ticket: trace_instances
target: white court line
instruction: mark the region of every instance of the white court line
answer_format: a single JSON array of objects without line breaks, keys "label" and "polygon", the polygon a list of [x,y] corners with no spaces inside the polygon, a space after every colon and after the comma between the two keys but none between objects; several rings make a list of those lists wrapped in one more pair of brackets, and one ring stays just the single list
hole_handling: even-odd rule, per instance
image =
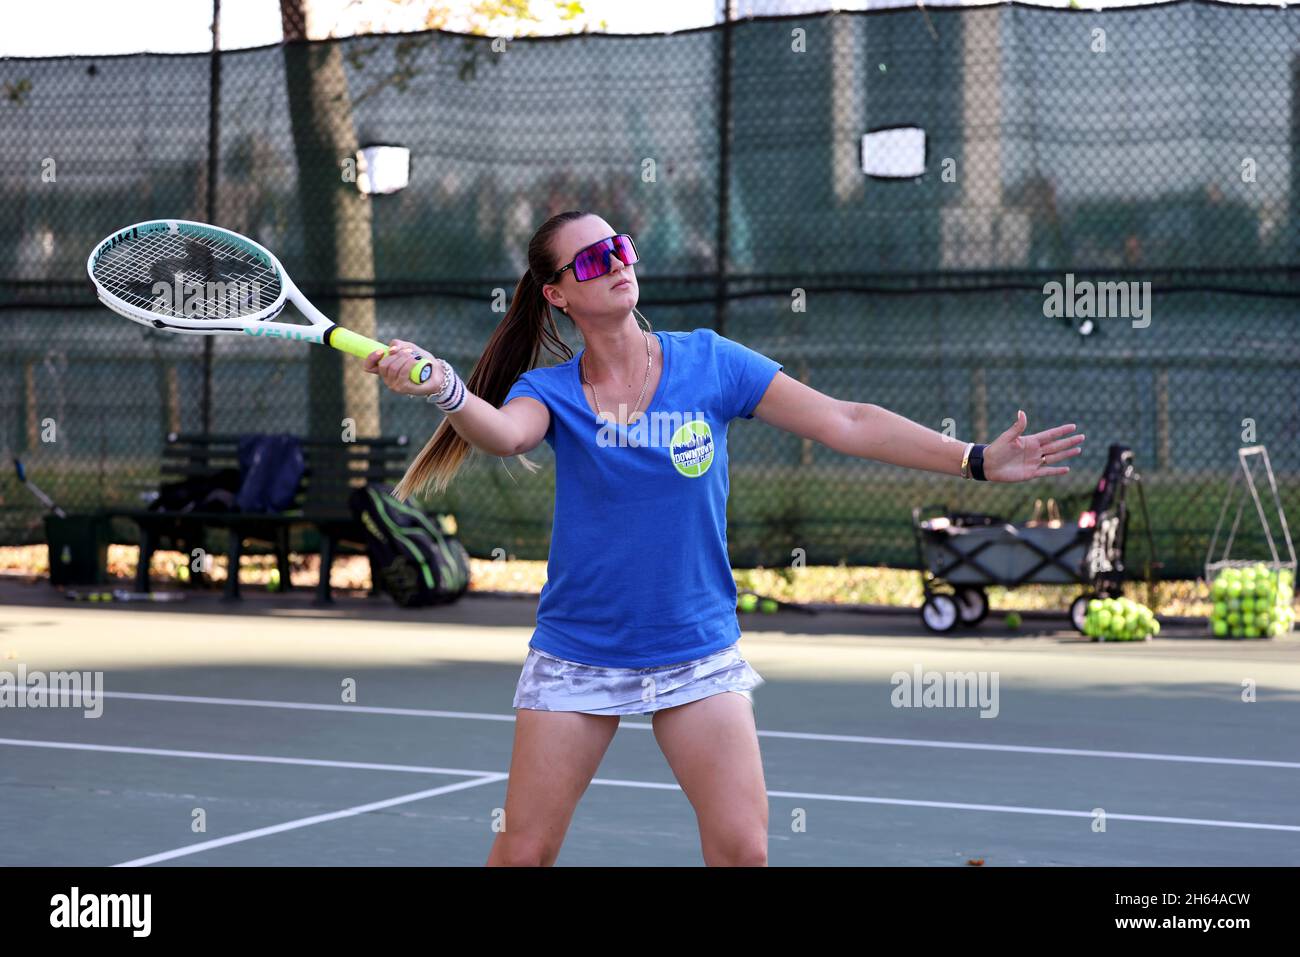
[{"label": "white court line", "polygon": [[[1093,812],[1029,807],[864,797],[828,795],[802,792],[768,791],[769,796],[820,800],[965,810],[977,810],[1005,813],[1092,818],[1097,817]],[[1288,825],[1251,822],[1113,813],[1108,811],[1103,814],[1107,821],[1114,820],[1206,826],[1300,832],[1300,825]]]},{"label": "white court line", "polygon": [[26,739],[0,738],[0,745],[24,747],[118,753],[152,756],[192,758],[211,760],[307,766],[427,774],[441,774],[474,777],[497,773],[478,770],[377,763],[255,755],[251,754],[210,752],[115,745],[103,745],[75,742],[63,742]]},{"label": "white court line", "polygon": [[[1090,818],[1095,816],[1089,811],[885,798],[819,793],[768,790],[767,796],[811,800],[1023,814]],[[83,744],[75,742],[53,742],[0,738],[0,745],[14,745],[31,747],[173,756],[214,760],[244,760],[254,762],[299,765],[303,764],[368,769],[375,766],[358,763],[323,761],[273,756],[245,755]],[[1291,825],[1238,821],[1124,814],[1107,812],[1108,819],[1218,827],[1300,832],[1300,825]],[[479,779],[464,784],[470,786],[508,779],[508,774],[484,770],[472,771],[401,765],[379,766],[379,768],[431,774],[450,773],[472,775]],[[680,791],[680,786],[674,783],[636,781],[621,779],[593,778],[591,783],[605,786]]]},{"label": "white court line", "polygon": [[[508,715],[474,712],[336,704],[197,696],[101,691],[98,697],[194,704],[212,704],[225,706],[270,708],[292,710],[347,712],[387,715],[425,717],[454,718],[514,722],[516,717],[512,714]],[[26,690],[28,694],[48,694],[51,689],[33,689]],[[69,689],[60,689],[60,698],[74,696],[74,692]]]},{"label": "white court line", "polygon": [[318,824],[354,816],[486,784],[506,779],[507,775],[497,773],[486,775],[482,778],[417,792],[353,807],[226,836],[124,862],[113,866],[118,867],[139,867],[198,853],[208,850]]},{"label": "white court line", "polygon": [[[763,730],[757,732],[759,737],[895,746],[1135,760],[1290,769],[1300,769],[1300,761],[1289,761],[1143,752],[1136,752],[904,738]],[[247,707],[360,713],[403,716],[514,722],[516,716],[487,713],[301,702],[104,691],[100,697],[134,700]],[[650,731],[653,725],[647,722],[623,722],[619,726]],[[71,696],[72,692],[64,689],[60,697]]]},{"label": "white court line", "polygon": [[1300,769],[1300,761],[1289,761],[1143,752],[1134,752],[1019,745],[1012,745],[934,740],[772,731],[759,731],[760,735],[771,737],[873,744],[896,746],[1008,752],[1171,762]]}]

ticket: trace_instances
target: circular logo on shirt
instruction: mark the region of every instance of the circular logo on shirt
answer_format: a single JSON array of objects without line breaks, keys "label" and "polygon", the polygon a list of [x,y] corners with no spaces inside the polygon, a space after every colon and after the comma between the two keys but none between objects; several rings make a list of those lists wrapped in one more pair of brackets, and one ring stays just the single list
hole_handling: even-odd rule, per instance
[{"label": "circular logo on shirt", "polygon": [[706,420],[696,419],[684,424],[675,431],[670,441],[670,453],[674,466],[680,474],[689,477],[700,477],[709,469],[714,457],[714,444],[710,426]]}]

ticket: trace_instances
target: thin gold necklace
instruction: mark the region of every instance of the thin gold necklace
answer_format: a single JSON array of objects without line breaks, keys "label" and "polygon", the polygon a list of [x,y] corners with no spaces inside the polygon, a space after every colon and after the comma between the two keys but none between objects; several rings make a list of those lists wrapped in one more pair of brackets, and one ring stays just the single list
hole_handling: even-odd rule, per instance
[{"label": "thin gold necklace", "polygon": [[[631,424],[633,417],[636,413],[648,385],[648,380],[651,367],[651,353],[649,337],[643,330],[647,348],[647,366],[645,379],[639,396],[636,405],[628,417],[628,424]],[[596,414],[599,419],[601,415],[598,397],[594,384],[587,379],[580,360],[580,372],[584,383],[591,386],[596,408]]]}]

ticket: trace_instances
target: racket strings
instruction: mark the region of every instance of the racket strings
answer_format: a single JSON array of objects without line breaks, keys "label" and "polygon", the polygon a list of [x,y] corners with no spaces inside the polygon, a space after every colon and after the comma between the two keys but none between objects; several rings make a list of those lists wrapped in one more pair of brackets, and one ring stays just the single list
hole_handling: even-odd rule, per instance
[{"label": "racket strings", "polygon": [[215,237],[160,231],[133,238],[104,253],[95,263],[94,274],[104,291],[128,305],[163,317],[194,319],[225,319],[251,317],[270,308],[280,298],[281,286],[278,272],[247,248]]}]

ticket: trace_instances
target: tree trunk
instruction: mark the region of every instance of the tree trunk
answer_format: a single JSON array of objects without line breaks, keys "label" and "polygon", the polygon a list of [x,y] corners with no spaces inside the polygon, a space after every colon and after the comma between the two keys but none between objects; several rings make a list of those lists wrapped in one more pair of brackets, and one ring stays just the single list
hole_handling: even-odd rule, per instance
[{"label": "tree trunk", "polygon": [[[335,278],[373,282],[374,268],[370,199],[343,178],[343,161],[355,158],[358,146],[341,50],[337,44],[307,44],[311,32],[311,0],[280,0],[284,37],[285,70],[298,175],[298,191],[304,228],[304,263],[330,263]],[[341,434],[346,417],[355,421],[355,435],[380,435],[379,378],[364,372],[360,360],[328,348],[311,348],[308,380],[309,434],[325,438]],[[312,296],[315,305],[340,325],[362,335],[376,338],[375,300]]]}]

